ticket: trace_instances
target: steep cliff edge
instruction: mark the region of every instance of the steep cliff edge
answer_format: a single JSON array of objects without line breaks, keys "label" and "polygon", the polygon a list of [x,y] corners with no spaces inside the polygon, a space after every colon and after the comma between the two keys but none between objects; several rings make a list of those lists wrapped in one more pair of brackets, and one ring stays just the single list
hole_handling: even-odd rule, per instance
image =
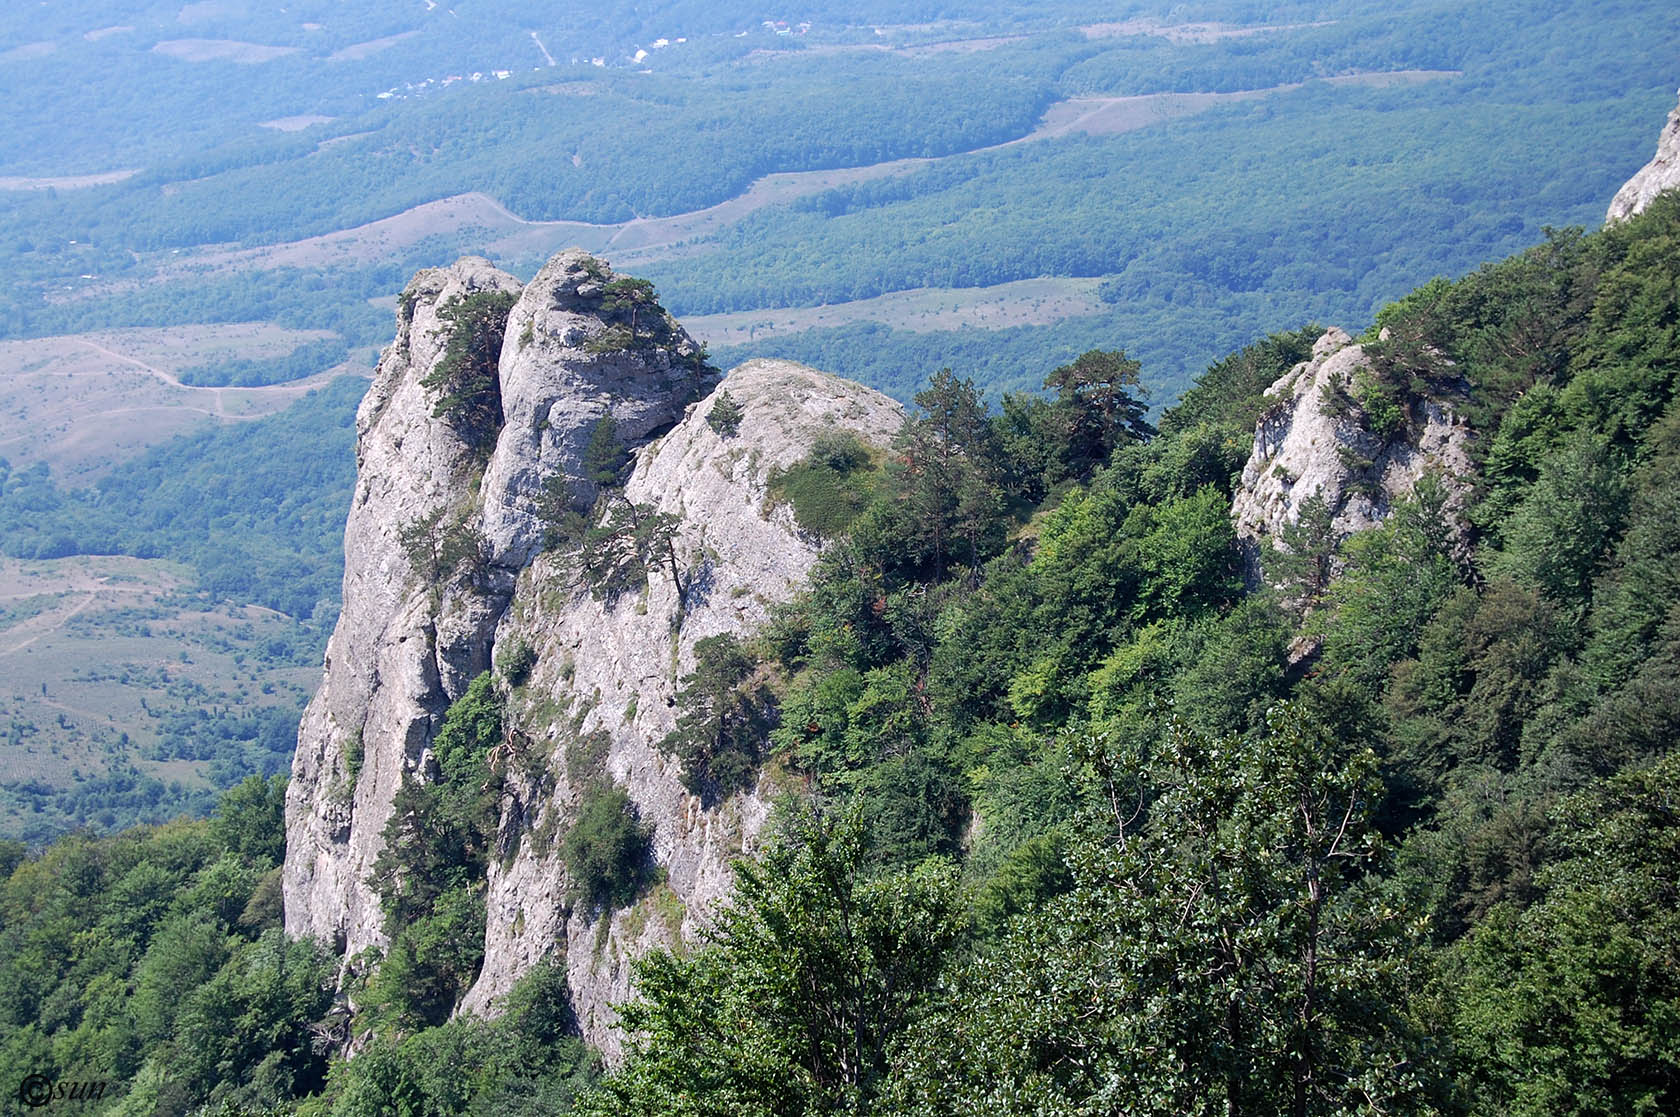
[{"label": "steep cliff edge", "polygon": [[1680,105],[1669,114],[1665,127],[1660,134],[1656,153],[1651,160],[1617,191],[1607,212],[1606,221],[1611,222],[1627,219],[1643,211],[1657,195],[1669,189],[1680,188]]},{"label": "steep cliff edge", "polygon": [[380,942],[382,915],[366,881],[397,786],[415,768],[444,708],[460,689],[446,686],[463,672],[439,668],[451,658],[481,658],[484,649],[438,641],[439,610],[401,540],[406,525],[453,514],[475,472],[474,449],[456,428],[433,418],[433,396],[422,383],[442,361],[449,329],[438,313],[449,301],[482,292],[517,293],[519,282],[481,259],[465,259],[448,268],[422,271],[406,287],[396,340],[384,353],[357,417],[358,481],[345,529],[344,609],[329,643],[323,680],[302,719],[287,800],[287,853],[284,875],[287,929],[352,952]]},{"label": "steep cliff edge", "polygon": [[1269,405],[1258,420],[1254,444],[1233,500],[1232,519],[1245,549],[1251,580],[1259,580],[1259,551],[1299,518],[1302,504],[1314,495],[1326,502],[1335,534],[1342,537],[1376,526],[1386,518],[1394,501],[1410,494],[1424,473],[1437,472],[1455,489],[1455,502],[1462,504],[1463,488],[1458,482],[1470,476],[1469,429],[1450,408],[1432,398],[1402,401],[1383,396],[1372,375],[1367,351],[1340,329],[1331,328],[1314,344],[1313,355],[1270,386],[1264,395]]},{"label": "steep cliff edge", "polygon": [[[650,578],[645,591],[604,602],[581,590],[564,554],[542,554],[523,574],[498,641],[532,648],[536,666],[509,708],[514,732],[551,759],[510,779],[503,828],[531,835],[490,869],[485,963],[465,1006],[488,1010],[520,974],[547,956],[563,956],[583,1035],[610,1055],[618,1048],[610,1003],[626,999],[632,960],[654,945],[671,945],[704,923],[704,914],[731,886],[729,861],[753,841],[768,812],[768,795],[752,790],[709,805],[683,786],[680,764],[658,744],[675,727],[678,681],[693,668],[695,643],[719,633],[751,634],[767,619],[767,606],[790,597],[819,555],[818,543],[800,532],[790,509],[770,502],[767,483],[773,470],[799,462],[822,431],[840,427],[877,442],[897,429],[903,416],[898,404],[866,388],[782,361],[753,361],[732,371],[719,387],[743,408],[739,429],[726,437],[705,421],[713,400],[702,401],[669,433],[641,450],[623,495],[628,500],[680,518],[676,542],[684,589],[662,572]],[[665,877],[625,909],[601,912],[571,901],[566,867],[543,835],[559,832],[574,811],[590,774],[565,759],[592,743],[601,775],[627,789],[644,822],[653,826],[653,856]]]},{"label": "steep cliff edge", "polygon": [[[729,886],[728,859],[754,839],[768,808],[756,789],[704,802],[684,786],[680,764],[658,746],[676,723],[675,697],[700,639],[720,633],[749,634],[805,578],[819,548],[767,494],[771,470],[798,462],[821,432],[839,426],[878,443],[899,427],[899,405],[867,389],[785,362],[749,362],[717,384],[699,349],[644,291],[580,251],[558,255],[527,285],[473,258],[417,275],[404,292],[398,329],[358,415],[358,485],[347,527],[343,614],[329,644],[323,681],[302,721],[287,802],[286,930],[328,943],[347,959],[387,944],[380,900],[369,880],[399,787],[438,776],[429,750],[448,705],[508,647],[527,662],[517,686],[505,679],[506,723],[499,832],[488,870],[484,964],[463,1008],[491,1013],[518,976],[543,959],[563,960],[586,1039],[612,1051],[610,1003],[628,992],[629,961],[655,943],[676,943]],[[612,911],[578,901],[560,846],[588,784],[623,786],[650,835],[655,871],[633,905]],[[649,565],[643,586],[615,595],[592,594],[569,547],[552,547],[556,518],[587,512],[600,484],[622,482],[620,505],[671,517],[667,561]],[[706,419],[723,389],[741,409],[737,428],[718,430]],[[500,349],[484,359],[495,375],[469,384],[473,345],[492,337]],[[464,335],[469,308],[494,330]],[[476,427],[445,396],[470,396]],[[626,463],[602,473],[601,453]]]}]

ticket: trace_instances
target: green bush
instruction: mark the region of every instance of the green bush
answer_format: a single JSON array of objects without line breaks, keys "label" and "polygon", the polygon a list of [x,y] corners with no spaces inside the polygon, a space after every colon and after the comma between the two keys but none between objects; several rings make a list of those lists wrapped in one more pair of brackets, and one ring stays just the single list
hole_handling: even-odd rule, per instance
[{"label": "green bush", "polygon": [[630,904],[647,881],[652,828],[639,822],[636,809],[624,788],[601,780],[585,786],[574,821],[561,842],[561,850],[571,881],[571,901],[595,908],[611,910]]},{"label": "green bush", "polygon": [[1353,398],[1365,415],[1368,429],[1383,438],[1391,438],[1402,432],[1406,424],[1406,418],[1400,394],[1388,383],[1367,369],[1361,369],[1355,372],[1353,380]]},{"label": "green bush", "polygon": [[353,787],[357,780],[365,757],[362,732],[359,728],[345,743],[344,754],[348,783]]},{"label": "green bush", "polygon": [[438,317],[448,328],[444,351],[432,373],[421,380],[422,386],[437,394],[433,416],[446,419],[464,439],[477,448],[488,450],[503,419],[498,367],[507,320],[518,296],[510,291],[488,290],[451,298],[437,308]]},{"label": "green bush", "polygon": [[692,793],[725,796],[754,784],[761,750],[772,721],[770,697],[756,671],[756,660],[732,634],[724,633],[701,639],[695,646],[695,669],[683,678],[677,701],[679,715],[677,726],[660,744],[683,761],[683,781]]},{"label": "green bush", "polygon": [[731,437],[737,433],[744,414],[744,407],[725,389],[719,393],[708,413],[706,420],[711,429],[723,437]]},{"label": "green bush", "polygon": [[830,431],[818,437],[807,457],[789,468],[773,472],[768,482],[772,497],[791,504],[797,522],[802,529],[822,538],[834,538],[846,531],[868,505],[873,492],[869,468],[872,459],[870,451],[855,435],[845,431]]},{"label": "green bush", "polygon": [[395,795],[391,815],[383,831],[384,847],[375,862],[370,880],[380,897],[391,946],[362,1003],[374,1019],[406,1027],[438,1025],[445,1020],[476,977],[482,954],[485,920],[484,891],[489,852],[495,836],[500,795],[500,769],[491,767],[490,756],[503,742],[504,707],[491,674],[484,671],[449,708],[431,747],[437,770],[433,780],[406,779]]},{"label": "green bush", "polygon": [[497,665],[503,677],[510,686],[521,686],[528,678],[538,659],[537,651],[522,637],[514,637],[500,653]]}]

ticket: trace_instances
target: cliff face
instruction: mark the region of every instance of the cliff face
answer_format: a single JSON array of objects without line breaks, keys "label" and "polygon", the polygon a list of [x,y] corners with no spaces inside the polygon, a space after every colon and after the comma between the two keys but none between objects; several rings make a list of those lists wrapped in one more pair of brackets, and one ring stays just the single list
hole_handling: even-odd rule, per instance
[{"label": "cliff face", "polygon": [[1255,441],[1233,501],[1232,518],[1247,553],[1251,580],[1259,580],[1259,549],[1298,519],[1302,502],[1317,494],[1332,511],[1334,530],[1343,537],[1375,526],[1385,520],[1394,501],[1408,495],[1425,472],[1439,473],[1463,498],[1461,480],[1473,470],[1467,449],[1470,431],[1449,408],[1433,400],[1415,401],[1399,430],[1373,431],[1371,416],[1356,403],[1360,374],[1369,368],[1366,352],[1343,331],[1332,327],[1314,344],[1313,356],[1266,389],[1269,405],[1257,424]]},{"label": "cliff face", "polygon": [[1667,190],[1680,187],[1680,105],[1670,114],[1659,138],[1657,150],[1651,161],[1638,171],[1615,195],[1606,216],[1606,222],[1624,220],[1644,210],[1657,195]]},{"label": "cliff face", "polygon": [[[358,415],[358,485],[347,528],[343,614],[329,644],[323,681],[302,721],[287,802],[286,923],[288,933],[321,939],[348,957],[385,943],[381,908],[368,880],[401,781],[431,778],[428,749],[449,703],[506,648],[521,644],[535,663],[507,703],[507,767],[496,852],[489,867],[485,962],[464,1008],[489,1013],[519,975],[546,958],[563,960],[586,1039],[614,1051],[610,1004],[628,993],[629,961],[653,945],[676,943],[730,885],[729,858],[751,843],[767,815],[766,796],[755,789],[706,804],[683,787],[679,763],[658,747],[675,723],[674,699],[698,640],[723,632],[750,634],[806,575],[819,549],[767,495],[769,471],[804,458],[819,432],[838,425],[879,443],[903,418],[897,403],[866,389],[785,362],[750,362],[715,386],[693,342],[657,307],[607,309],[601,299],[612,272],[580,252],[558,255],[526,286],[478,259],[419,274],[404,293],[405,314]],[[586,509],[597,488],[585,474],[586,450],[609,416],[607,429],[632,457],[623,498],[676,517],[671,549],[683,591],[664,568],[650,571],[645,590],[602,601],[589,594],[568,552],[542,550],[558,504]],[[587,779],[622,785],[652,834],[653,857],[664,878],[626,909],[599,914],[574,903],[560,844]],[[502,420],[490,444],[473,445],[433,412],[438,393],[422,384],[445,356],[450,300],[485,291],[515,293],[497,368]],[[469,541],[477,560],[455,569],[440,567],[415,545],[425,526]],[[717,392],[725,389],[743,408],[738,430],[726,437],[706,423]],[[586,740],[591,760],[576,762]]]},{"label": "cliff face", "polygon": [[342,613],[328,646],[324,679],[303,716],[287,797],[286,918],[289,933],[311,936],[352,952],[381,941],[379,906],[365,882],[399,781],[414,770],[444,708],[459,691],[463,665],[484,656],[482,641],[439,638],[439,628],[483,628],[463,621],[457,593],[448,612],[435,608],[400,539],[405,525],[449,512],[462,501],[474,470],[474,451],[453,427],[432,418],[433,398],[420,382],[442,358],[447,327],[437,316],[440,305],[478,291],[518,291],[518,281],[482,260],[465,259],[449,268],[421,271],[404,291],[405,312],[394,343],[384,353],[357,417],[358,482],[347,521]]},{"label": "cliff face", "polygon": [[[553,750],[554,762],[511,778],[502,826],[539,837],[521,841],[512,856],[490,867],[485,965],[465,1005],[488,1010],[519,975],[546,955],[563,954],[583,1035],[612,1056],[618,1048],[610,1003],[626,999],[632,960],[654,945],[671,945],[703,924],[705,913],[732,885],[729,861],[753,841],[768,812],[768,790],[740,794],[709,807],[682,786],[680,764],[658,744],[675,727],[678,680],[693,668],[695,643],[718,633],[751,634],[767,619],[767,606],[790,597],[818,556],[817,544],[800,533],[789,509],[766,504],[769,472],[799,461],[822,430],[838,426],[878,442],[903,419],[898,404],[870,390],[786,362],[754,361],[732,371],[721,385],[744,409],[738,432],[725,438],[704,420],[712,402],[701,401],[676,428],[640,451],[624,497],[681,518],[677,545],[686,595],[663,573],[651,577],[646,592],[605,602],[579,591],[562,554],[543,555],[524,571],[497,640],[524,643],[537,653],[536,666],[510,712],[519,732]],[[599,914],[568,902],[566,868],[539,835],[558,831],[576,807],[585,777],[563,757],[591,737],[605,742],[605,777],[627,788],[644,821],[654,824],[653,857],[667,877],[626,909]]]}]

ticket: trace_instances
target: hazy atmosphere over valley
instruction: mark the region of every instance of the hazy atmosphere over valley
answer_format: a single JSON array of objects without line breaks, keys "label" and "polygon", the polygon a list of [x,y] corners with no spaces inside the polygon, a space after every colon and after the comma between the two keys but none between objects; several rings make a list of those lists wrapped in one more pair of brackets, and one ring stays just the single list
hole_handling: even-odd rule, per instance
[{"label": "hazy atmosphere over valley", "polygon": [[485,1115],[1648,1114],[1680,1109],[1680,106],[1680,6],[1648,0],[857,1],[13,0],[0,21],[0,623],[0,1099],[24,1112],[319,1117]]}]

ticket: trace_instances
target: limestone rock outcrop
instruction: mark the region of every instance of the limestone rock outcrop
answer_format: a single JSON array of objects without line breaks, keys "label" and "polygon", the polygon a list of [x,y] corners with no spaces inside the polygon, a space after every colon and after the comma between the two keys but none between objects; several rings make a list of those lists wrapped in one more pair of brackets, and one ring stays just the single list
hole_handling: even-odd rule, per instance
[{"label": "limestone rock outcrop", "polygon": [[1660,134],[1656,152],[1652,159],[1631,178],[1615,195],[1606,216],[1607,223],[1627,219],[1643,211],[1657,195],[1667,190],[1680,188],[1680,105],[1669,114],[1665,127]]},{"label": "limestone rock outcrop", "polygon": [[443,710],[459,691],[444,684],[462,673],[447,661],[479,651],[438,635],[440,620],[460,629],[459,609],[445,613],[432,603],[432,588],[421,583],[400,537],[405,526],[446,513],[461,501],[474,472],[473,450],[450,425],[432,418],[433,400],[421,383],[442,357],[447,329],[437,312],[448,300],[487,290],[517,292],[519,281],[481,259],[464,259],[447,268],[421,271],[405,289],[396,340],[385,351],[357,415],[358,479],[346,525],[343,611],[328,645],[323,681],[303,716],[287,797],[287,853],[284,875],[288,932],[314,937],[350,954],[382,940],[380,909],[365,879],[376,855],[393,796],[405,773],[413,772]]},{"label": "limestone rock outcrop", "polygon": [[1456,492],[1455,503],[1462,504],[1462,479],[1470,477],[1469,429],[1448,406],[1431,399],[1412,401],[1401,430],[1385,433],[1371,430],[1370,418],[1356,401],[1361,373],[1370,368],[1365,349],[1339,328],[1331,328],[1315,343],[1311,359],[1296,366],[1266,390],[1267,408],[1257,423],[1254,445],[1233,499],[1232,519],[1246,552],[1251,580],[1258,580],[1260,547],[1279,538],[1285,526],[1298,520],[1302,503],[1317,494],[1332,511],[1334,530],[1343,537],[1376,526],[1386,518],[1394,501],[1410,494],[1424,473],[1437,472]]},{"label": "limestone rock outcrop", "polygon": [[592,737],[605,744],[605,776],[627,788],[644,821],[654,826],[654,857],[666,878],[629,908],[599,914],[569,902],[565,866],[539,839],[522,840],[513,855],[490,866],[485,964],[466,1007],[488,1011],[518,976],[545,957],[563,958],[583,1035],[611,1056],[618,1050],[611,1004],[627,998],[632,960],[654,945],[671,945],[695,931],[731,886],[730,860],[751,845],[768,812],[768,795],[750,791],[708,806],[682,786],[680,764],[658,744],[675,727],[678,680],[693,668],[695,643],[718,633],[751,634],[767,619],[769,605],[790,598],[817,558],[820,545],[800,531],[789,508],[768,501],[770,472],[797,463],[822,431],[838,427],[879,442],[903,420],[899,405],[874,391],[783,361],[752,361],[732,371],[720,385],[744,410],[737,432],[726,438],[706,423],[712,400],[702,401],[672,431],[641,449],[624,497],[680,518],[677,552],[683,558],[684,600],[669,576],[652,577],[645,593],[606,602],[580,591],[563,555],[543,555],[524,572],[497,642],[535,650],[536,666],[509,711],[520,732],[556,757],[538,773],[511,778],[502,826],[535,836],[556,831],[577,804],[581,782],[563,760],[567,751]]},{"label": "limestone rock outcrop", "polygon": [[[749,634],[804,581],[821,548],[768,493],[772,471],[803,459],[820,433],[837,427],[882,444],[903,421],[898,404],[870,390],[787,362],[751,361],[717,382],[697,345],[655,304],[630,311],[601,302],[611,269],[579,251],[552,259],[528,285],[476,258],[418,274],[404,292],[398,329],[358,415],[358,482],[347,526],[343,614],[328,646],[323,680],[301,723],[286,811],[285,918],[288,933],[322,940],[346,959],[387,944],[379,900],[369,880],[401,782],[436,777],[429,750],[449,703],[509,648],[519,648],[529,673],[506,691],[507,752],[496,853],[489,859],[484,963],[462,1009],[492,1014],[518,977],[545,959],[564,966],[584,1037],[610,1054],[617,1048],[611,1008],[629,992],[630,962],[653,945],[673,945],[695,930],[731,884],[730,860],[752,844],[768,813],[768,788],[749,789],[713,802],[689,793],[677,760],[659,748],[676,721],[675,698],[699,640],[720,633]],[[644,589],[602,599],[590,592],[566,548],[546,548],[557,495],[585,509],[597,493],[582,464],[590,439],[605,418],[629,459],[622,499],[675,517],[672,545],[681,585],[663,568],[650,571]],[[604,779],[624,788],[651,837],[657,881],[626,908],[602,912],[577,902],[560,846],[587,783]],[[424,384],[445,356],[448,302],[486,289],[518,295],[506,323],[497,371],[502,420],[490,444],[472,445],[433,413],[438,393]],[[443,570],[415,543],[428,522],[470,541],[473,562]],[[722,390],[741,406],[738,428],[720,433],[706,419]]]},{"label": "limestone rock outcrop", "polygon": [[656,307],[643,314],[636,330],[660,340],[660,345],[603,346],[605,332],[616,327],[601,320],[600,301],[611,272],[583,251],[573,250],[556,255],[526,286],[509,317],[500,376],[504,422],[484,475],[483,530],[495,563],[517,569],[530,560],[542,537],[540,506],[548,477],[570,477],[581,505],[595,496],[595,485],[583,476],[584,453],[597,424],[610,415],[616,439],[631,447],[672,426],[697,394],[699,347]]}]

